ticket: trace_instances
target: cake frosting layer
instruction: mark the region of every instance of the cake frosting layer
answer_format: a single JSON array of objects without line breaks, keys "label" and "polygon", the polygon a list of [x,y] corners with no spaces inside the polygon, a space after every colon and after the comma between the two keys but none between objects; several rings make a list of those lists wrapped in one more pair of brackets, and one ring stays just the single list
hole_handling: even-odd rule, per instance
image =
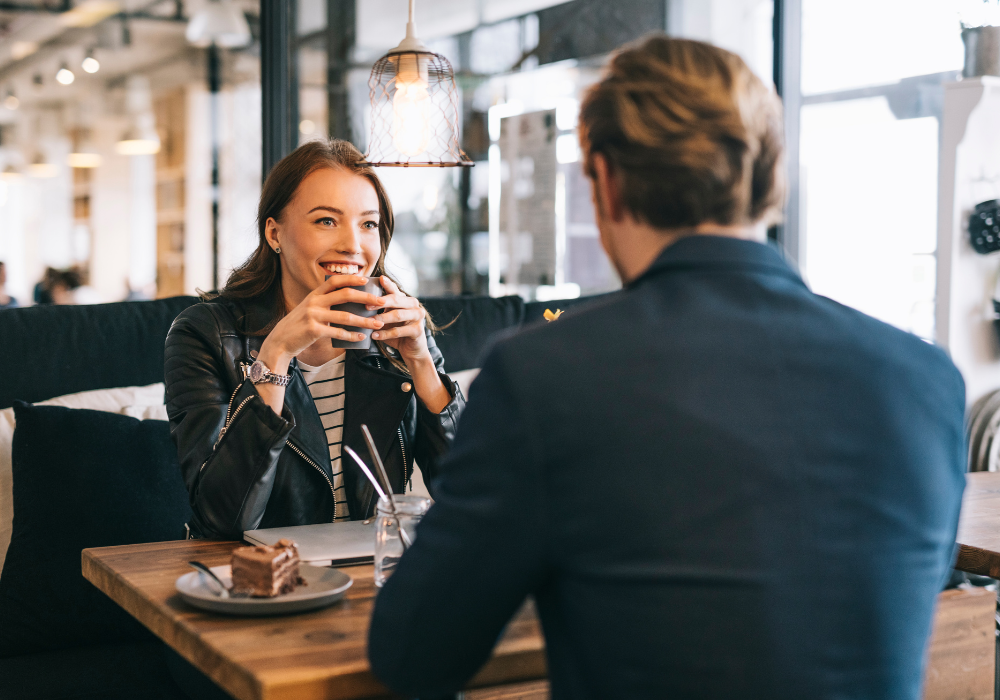
[{"label": "cake frosting layer", "polygon": [[282,538],[274,546],[256,546],[239,548],[233,551],[231,563],[233,587],[233,593],[247,594],[254,597],[272,597],[293,591],[296,586],[303,582],[299,574],[299,557],[297,547],[294,542]]}]

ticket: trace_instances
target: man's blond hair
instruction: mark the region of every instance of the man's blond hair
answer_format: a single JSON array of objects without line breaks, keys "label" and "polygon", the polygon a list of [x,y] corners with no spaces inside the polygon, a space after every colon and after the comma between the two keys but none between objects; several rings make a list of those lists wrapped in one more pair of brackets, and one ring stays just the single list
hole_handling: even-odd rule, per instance
[{"label": "man's blond hair", "polygon": [[784,199],[782,112],[780,100],[735,54],[705,43],[656,35],[624,47],[612,59],[604,77],[587,91],[581,109],[579,132],[586,173],[594,178],[593,154],[602,153],[617,176],[625,208],[638,219],[658,228],[689,227],[709,221],[728,226],[778,220]]}]

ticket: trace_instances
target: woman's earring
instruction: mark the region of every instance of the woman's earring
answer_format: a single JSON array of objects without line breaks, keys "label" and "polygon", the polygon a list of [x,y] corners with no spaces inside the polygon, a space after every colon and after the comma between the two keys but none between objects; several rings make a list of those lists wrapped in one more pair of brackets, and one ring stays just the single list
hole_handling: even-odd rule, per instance
[{"label": "woman's earring", "polygon": [[281,251],[280,245],[279,247],[274,248],[275,253],[280,255]]}]

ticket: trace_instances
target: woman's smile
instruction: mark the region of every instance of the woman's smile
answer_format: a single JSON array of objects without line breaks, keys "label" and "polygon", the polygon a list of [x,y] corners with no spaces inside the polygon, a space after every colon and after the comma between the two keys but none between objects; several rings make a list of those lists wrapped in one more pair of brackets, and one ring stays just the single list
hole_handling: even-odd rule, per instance
[{"label": "woman's smile", "polygon": [[341,274],[354,275],[359,273],[362,268],[361,264],[356,263],[338,262],[320,262],[319,265],[325,270],[327,274]]}]

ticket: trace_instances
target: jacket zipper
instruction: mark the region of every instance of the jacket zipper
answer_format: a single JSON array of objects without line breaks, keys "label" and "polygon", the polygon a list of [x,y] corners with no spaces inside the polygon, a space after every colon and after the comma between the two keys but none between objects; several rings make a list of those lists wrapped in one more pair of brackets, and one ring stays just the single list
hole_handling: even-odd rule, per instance
[{"label": "jacket zipper", "polygon": [[333,520],[330,522],[335,522],[337,517],[337,507],[336,494],[332,482],[319,465],[318,465],[306,455],[293,443],[287,439],[286,444],[309,464],[315,468],[327,482],[330,488],[333,499],[334,508],[333,511]]},{"label": "jacket zipper", "polygon": [[[204,469],[221,440],[235,416],[233,413],[232,404],[241,386],[237,386],[232,395],[228,404],[226,420],[219,436],[213,446],[212,452],[199,468],[199,472]],[[242,402],[236,410],[236,414],[243,407],[248,399]]]},{"label": "jacket zipper", "polygon": [[231,418],[228,419],[225,425],[224,425],[216,442],[215,447],[219,444],[230,426],[242,409],[253,397],[248,397],[243,400],[232,414]]},{"label": "jacket zipper", "polygon": [[404,442],[403,436],[401,431],[401,427],[397,427],[397,433],[401,449],[404,466],[404,481],[403,490],[405,494],[406,486],[410,479],[410,472],[407,463]]}]

